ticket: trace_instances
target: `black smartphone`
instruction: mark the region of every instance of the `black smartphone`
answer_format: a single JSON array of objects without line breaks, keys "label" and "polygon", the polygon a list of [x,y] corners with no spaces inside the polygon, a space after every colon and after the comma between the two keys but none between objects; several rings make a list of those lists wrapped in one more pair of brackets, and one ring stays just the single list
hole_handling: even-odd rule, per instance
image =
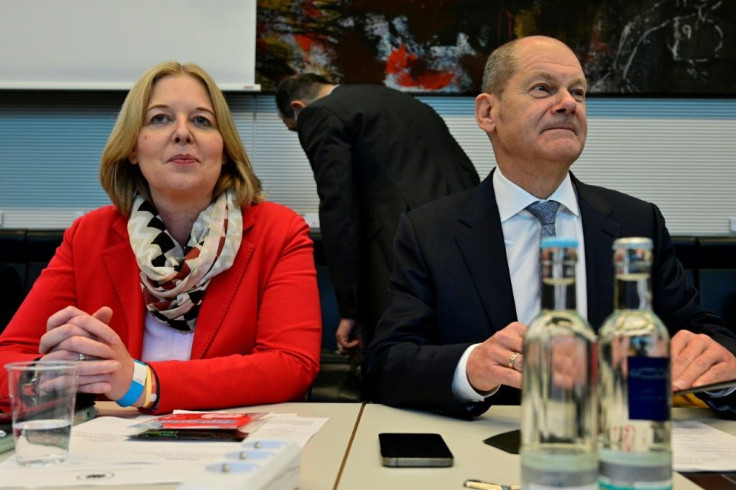
[{"label": "black smartphone", "polygon": [[440,434],[432,433],[379,433],[379,441],[383,467],[451,467],[454,463],[453,455]]}]

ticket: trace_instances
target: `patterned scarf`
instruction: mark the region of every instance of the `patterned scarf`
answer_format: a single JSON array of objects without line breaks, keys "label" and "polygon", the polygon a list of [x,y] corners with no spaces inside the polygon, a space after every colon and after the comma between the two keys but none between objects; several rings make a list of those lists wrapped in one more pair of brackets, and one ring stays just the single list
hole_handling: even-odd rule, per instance
[{"label": "patterned scarf", "polygon": [[160,321],[177,330],[188,332],[194,331],[200,306],[206,289],[212,277],[231,267],[240,246],[242,237],[242,211],[234,202],[234,194],[229,191],[220,195],[216,200],[200,213],[193,225],[188,244],[184,249],[172,238],[154,206],[139,195],[135,199],[127,226],[131,245],[137,259],[141,274],[141,285],[147,309]]}]

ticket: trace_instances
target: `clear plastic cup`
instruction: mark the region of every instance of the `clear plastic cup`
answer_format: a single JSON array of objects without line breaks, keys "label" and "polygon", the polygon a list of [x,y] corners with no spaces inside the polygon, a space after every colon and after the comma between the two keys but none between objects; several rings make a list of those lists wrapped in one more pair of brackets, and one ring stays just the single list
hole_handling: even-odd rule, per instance
[{"label": "clear plastic cup", "polygon": [[9,378],[9,393],[11,401],[12,423],[15,447],[15,459],[19,465],[45,466],[63,462],[68,459],[71,429],[75,407],[75,398],[78,382],[78,363],[69,361],[11,362],[5,365]]}]

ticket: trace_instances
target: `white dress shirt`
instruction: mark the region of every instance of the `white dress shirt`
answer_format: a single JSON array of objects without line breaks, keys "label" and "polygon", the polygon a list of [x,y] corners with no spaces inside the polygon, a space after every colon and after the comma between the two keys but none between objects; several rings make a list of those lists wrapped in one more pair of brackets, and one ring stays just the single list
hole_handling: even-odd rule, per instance
[{"label": "white dress shirt", "polygon": [[[500,216],[518,321],[526,325],[530,323],[540,311],[539,271],[539,251],[541,224],[525,207],[540,200],[509,180],[496,168],[493,174],[492,181]],[[578,260],[576,268],[576,281],[577,309],[582,318],[587,318],[587,307],[585,258],[582,223],[577,197],[569,175],[547,200],[555,200],[561,204],[555,219],[555,236],[578,239]],[[456,368],[453,380],[452,388],[455,398],[462,403],[482,402],[489,394],[481,394],[474,390],[467,379],[466,368],[469,355],[478,344],[474,344],[465,351]]]}]

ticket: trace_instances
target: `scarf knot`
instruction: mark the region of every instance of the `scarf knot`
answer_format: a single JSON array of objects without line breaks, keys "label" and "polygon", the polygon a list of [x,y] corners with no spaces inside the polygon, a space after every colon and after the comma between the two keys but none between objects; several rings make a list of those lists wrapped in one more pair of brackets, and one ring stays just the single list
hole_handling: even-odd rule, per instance
[{"label": "scarf knot", "polygon": [[234,202],[234,192],[228,191],[221,195],[199,214],[193,225],[188,242],[184,248],[169,234],[155,206],[138,194],[135,199],[127,226],[131,245],[140,270],[141,286],[147,310],[160,321],[177,330],[188,332],[194,331],[200,307],[206,290],[212,278],[232,266],[242,240],[242,211]]}]

